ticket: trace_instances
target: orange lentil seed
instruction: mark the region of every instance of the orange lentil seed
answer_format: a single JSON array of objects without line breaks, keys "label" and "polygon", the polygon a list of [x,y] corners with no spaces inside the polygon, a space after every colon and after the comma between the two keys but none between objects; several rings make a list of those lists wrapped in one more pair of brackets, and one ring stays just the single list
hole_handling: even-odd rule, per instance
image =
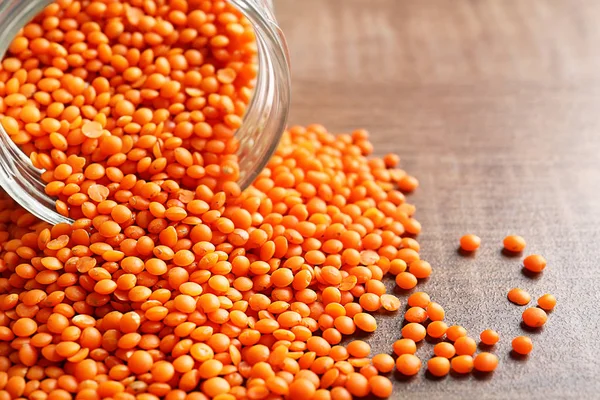
[{"label": "orange lentil seed", "polygon": [[539,273],[543,271],[546,267],[546,260],[540,255],[528,255],[523,261],[524,268],[529,271],[535,273]]},{"label": "orange lentil seed", "polygon": [[525,310],[522,315],[523,322],[528,326],[532,328],[538,328],[543,326],[546,322],[548,318],[547,313],[540,308],[532,307]]},{"label": "orange lentil seed", "polygon": [[495,370],[498,364],[498,358],[496,355],[486,352],[481,352],[474,358],[473,363],[474,369],[475,369],[481,372],[491,372]]},{"label": "orange lentil seed", "polygon": [[450,359],[456,354],[456,351],[453,345],[447,342],[440,342],[435,345],[433,350],[435,355],[439,357],[442,357]]},{"label": "orange lentil seed", "polygon": [[467,355],[472,356],[475,352],[477,348],[477,344],[476,344],[475,340],[467,336],[462,336],[457,339],[454,343],[455,350],[457,355]]},{"label": "orange lentil seed", "polygon": [[539,307],[546,311],[550,311],[553,310],[556,305],[557,301],[555,297],[553,295],[549,294],[545,294],[538,298],[537,303]]},{"label": "orange lentil seed", "polygon": [[499,335],[496,331],[489,329],[482,331],[480,335],[481,342],[487,345],[492,345],[496,344],[499,340]]},{"label": "orange lentil seed", "polygon": [[472,234],[468,234],[463,236],[460,238],[460,248],[465,251],[468,252],[472,252],[478,249],[481,243],[481,239],[477,236]]},{"label": "orange lentil seed", "polygon": [[514,288],[509,291],[507,296],[509,300],[510,301],[515,304],[520,305],[527,305],[531,300],[531,296],[527,292],[522,289],[516,288]]},{"label": "orange lentil seed", "polygon": [[459,374],[465,374],[469,373],[473,370],[474,366],[473,359],[471,355],[459,355],[451,359],[451,366],[452,370]]},{"label": "orange lentil seed", "polygon": [[427,367],[428,371],[435,377],[440,377],[444,376],[448,374],[450,370],[450,362],[447,358],[436,356],[427,361]]},{"label": "orange lentil seed", "polygon": [[504,249],[510,252],[518,253],[523,251],[526,247],[526,243],[525,239],[520,236],[516,235],[509,235],[504,238],[503,243]]},{"label": "orange lentil seed", "polygon": [[414,375],[418,373],[421,367],[421,360],[414,355],[410,354],[401,354],[396,361],[396,367],[398,371],[404,375],[410,376]]},{"label": "orange lentil seed", "polygon": [[526,355],[530,353],[531,352],[533,348],[533,344],[530,338],[526,336],[518,336],[513,339],[511,345],[512,345],[512,349],[517,353],[522,355]]}]

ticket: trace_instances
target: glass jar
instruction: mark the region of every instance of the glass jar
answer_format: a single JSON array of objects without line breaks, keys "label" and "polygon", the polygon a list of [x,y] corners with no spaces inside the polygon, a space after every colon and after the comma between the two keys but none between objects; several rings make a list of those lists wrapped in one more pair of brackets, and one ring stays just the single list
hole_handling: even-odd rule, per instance
[{"label": "glass jar", "polygon": [[[243,123],[236,133],[240,146],[238,151],[240,171],[239,185],[243,188],[248,187],[264,167],[277,146],[286,124],[290,100],[290,75],[287,46],[283,35],[276,21],[271,0],[227,0],[233,5],[250,21],[255,30],[258,53],[258,75],[253,95],[244,117]],[[45,185],[40,178],[41,171],[34,167],[28,158],[9,137],[0,123],[0,186],[16,201],[27,210],[41,219],[53,224],[71,221],[55,211],[55,199],[46,195],[44,189]],[[2,59],[8,47],[20,29],[54,0],[0,0],[0,59]]]}]

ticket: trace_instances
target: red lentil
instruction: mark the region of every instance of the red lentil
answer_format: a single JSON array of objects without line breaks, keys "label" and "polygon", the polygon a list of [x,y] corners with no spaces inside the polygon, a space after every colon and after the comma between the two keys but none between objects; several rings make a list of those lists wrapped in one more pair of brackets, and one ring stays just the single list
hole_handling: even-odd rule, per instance
[{"label": "red lentil", "polygon": [[441,305],[437,303],[433,302],[432,302],[427,306],[426,310],[428,316],[431,321],[442,321],[445,317],[445,311]]},{"label": "red lentil", "polygon": [[515,352],[519,354],[525,355],[529,354],[532,350],[533,348],[533,344],[530,338],[525,336],[518,336],[513,339],[512,343],[512,347]]},{"label": "red lentil", "polygon": [[534,328],[538,328],[542,326],[546,323],[548,317],[545,311],[539,308],[532,307],[525,310],[522,315],[523,321],[527,326]]},{"label": "red lentil", "polygon": [[509,235],[504,238],[503,243],[504,249],[511,252],[517,253],[521,252],[525,249],[526,245],[526,241],[521,236],[515,235]]},{"label": "red lentil", "polygon": [[461,249],[468,252],[472,252],[478,249],[481,243],[481,239],[477,236],[472,234],[468,234],[463,236],[460,238],[460,245]]},{"label": "red lentil", "polygon": [[520,305],[524,305],[528,304],[531,300],[531,296],[525,291],[521,289],[517,288],[512,288],[508,293],[508,299],[515,304]]},{"label": "red lentil", "polygon": [[427,333],[430,337],[435,338],[440,338],[445,335],[446,332],[448,328],[447,324],[442,321],[432,321],[427,327]]},{"label": "red lentil", "polygon": [[390,355],[386,354],[376,354],[372,359],[373,366],[381,373],[390,373],[393,369],[395,364],[394,360]]},{"label": "red lentil", "polygon": [[451,367],[456,373],[463,374],[470,373],[474,367],[474,363],[473,359],[471,355],[459,355],[451,360]]},{"label": "red lentil", "polygon": [[396,282],[399,287],[405,290],[409,290],[414,288],[417,284],[418,282],[416,276],[409,272],[400,272],[396,277]]},{"label": "red lentil", "polygon": [[[229,211],[224,193],[201,184],[190,202],[184,188],[163,196],[158,182],[128,183],[125,190],[137,198],[107,195],[101,182],[86,186],[91,200],[98,203],[88,219],[77,220],[82,229],[58,225],[34,240],[42,246],[40,263],[47,269],[38,273],[22,266],[17,270],[25,276],[30,273],[46,286],[53,284],[55,271],[70,270],[63,279],[72,274],[81,274],[82,280],[74,279],[63,295],[47,305],[56,307],[38,321],[25,316],[14,323],[10,332],[23,337],[38,335],[33,345],[48,346],[40,355],[53,364],[65,357],[86,367],[74,375],[77,380],[93,380],[106,371],[108,380],[101,380],[98,392],[102,397],[122,391],[120,379],[152,376],[153,385],[140,383],[135,390],[189,390],[203,380],[199,388],[208,396],[221,396],[232,390],[232,384],[220,375],[228,366],[233,373],[245,374],[242,365],[248,364],[252,375],[270,382],[263,387],[247,385],[246,390],[252,396],[261,396],[269,391],[276,393],[310,392],[335,362],[346,362],[356,379],[334,392],[341,394],[388,396],[391,391],[391,382],[377,373],[389,373],[396,363],[390,355],[380,354],[369,360],[369,345],[355,340],[347,348],[332,346],[359,328],[370,333],[377,328],[375,318],[364,311],[397,311],[401,303],[396,296],[388,295],[381,280],[391,265],[405,264],[380,247],[373,235],[362,249],[359,242],[350,244],[357,254],[343,253],[343,247],[330,242],[327,252],[347,260],[349,268],[330,259],[336,266],[319,267],[324,262],[314,250],[290,255],[280,268],[271,261],[282,241],[265,253],[271,229],[262,224],[273,210],[267,201],[260,220],[254,201],[259,200],[260,177],[255,188],[248,189]],[[249,231],[243,252],[233,257],[211,242],[215,234],[233,234],[228,221]],[[268,380],[280,368],[318,373],[294,381]],[[431,273],[426,261],[413,260],[411,269],[421,278]],[[86,168],[88,179],[101,179],[103,166],[95,162]],[[421,341],[427,330],[417,323],[403,331]],[[291,342],[289,348],[268,346],[260,343],[262,337]],[[260,293],[260,286],[270,281],[280,292],[272,298]],[[286,137],[302,141],[307,132],[296,127]],[[417,350],[413,340],[403,339],[405,355]],[[23,299],[28,302],[45,301],[42,290]],[[314,278],[332,286],[313,290],[310,284]],[[208,231],[188,218],[204,218],[209,225]],[[375,209],[366,209],[364,215],[375,219],[382,217]],[[45,321],[49,333],[38,332],[40,321]],[[326,327],[322,337],[313,335],[318,326]],[[430,309],[434,319],[440,312],[435,303]],[[423,293],[420,305],[428,307],[430,302]],[[406,372],[416,364],[410,362],[400,367]],[[106,364],[116,356],[122,363]],[[309,135],[322,135],[318,126]],[[84,130],[89,134],[96,128],[93,124]],[[421,309],[422,319],[427,317],[427,310]],[[76,313],[70,308],[80,302]],[[258,291],[242,299],[256,287]],[[158,290],[149,288],[160,282]],[[319,303],[321,293],[326,304]],[[28,357],[22,349],[19,356]],[[282,239],[288,234],[282,229]],[[311,211],[318,215],[318,207]]]},{"label": "red lentil", "polygon": [[415,354],[417,350],[416,344],[414,340],[409,338],[403,338],[396,341],[393,345],[393,350],[395,354],[399,356],[403,354]]},{"label": "red lentil", "polygon": [[538,298],[537,302],[539,307],[546,311],[550,311],[553,310],[556,305],[557,300],[556,299],[553,295],[549,294],[545,294]]},{"label": "red lentil", "polygon": [[435,345],[433,351],[434,349],[434,354],[439,357],[442,357],[450,359],[456,354],[456,351],[453,345],[449,343],[445,342],[440,342]]},{"label": "red lentil", "polygon": [[426,321],[428,317],[427,315],[427,311],[424,309],[420,307],[410,307],[405,313],[404,317],[408,322],[421,323]]},{"label": "red lentil", "polygon": [[421,367],[421,360],[414,355],[410,354],[401,354],[396,361],[396,366],[398,371],[403,374],[409,376],[414,375],[418,373]]},{"label": "red lentil", "polygon": [[421,292],[416,292],[412,294],[411,294],[408,299],[408,305],[411,307],[419,307],[423,309],[427,308],[427,307],[431,301],[430,297],[427,293]]},{"label": "red lentil", "polygon": [[546,265],[546,260],[542,256],[538,255],[531,255],[526,257],[523,261],[524,268],[532,272],[536,273],[540,273],[545,269]]},{"label": "red lentil", "polygon": [[473,363],[474,369],[483,372],[491,372],[495,370],[498,364],[498,357],[493,354],[486,352],[481,352],[474,358]]},{"label": "red lentil", "polygon": [[480,335],[481,342],[487,345],[492,345],[496,344],[499,340],[499,335],[496,331],[489,329],[482,331]]},{"label": "red lentil", "polygon": [[433,375],[437,377],[441,377],[447,375],[450,370],[450,362],[447,358],[441,357],[433,357],[428,361],[427,366],[429,372]]},{"label": "red lentil", "polygon": [[461,336],[454,342],[454,346],[456,350],[456,355],[467,355],[471,356],[476,352],[477,346],[475,340],[471,338],[466,336]]},{"label": "red lentil", "polygon": [[450,340],[454,342],[456,342],[460,337],[467,336],[467,330],[461,326],[459,325],[451,325],[446,332],[446,337]]},{"label": "red lentil", "polygon": [[401,331],[403,338],[411,339],[415,342],[422,341],[426,336],[427,332],[424,326],[417,323],[409,323],[403,327]]},{"label": "red lentil", "polygon": [[392,383],[387,377],[377,375],[370,378],[368,382],[371,392],[375,396],[381,398],[387,398],[391,396],[393,388]]}]

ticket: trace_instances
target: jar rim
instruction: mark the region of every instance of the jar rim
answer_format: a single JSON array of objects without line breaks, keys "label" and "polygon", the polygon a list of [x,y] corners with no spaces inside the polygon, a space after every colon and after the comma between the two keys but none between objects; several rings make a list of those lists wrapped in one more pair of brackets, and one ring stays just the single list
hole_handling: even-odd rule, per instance
[{"label": "jar rim", "polygon": [[[290,101],[291,83],[288,51],[284,36],[276,22],[272,10],[271,0],[226,0],[248,19],[255,33],[258,51],[258,73],[253,93],[244,115],[242,124],[235,134],[240,142],[241,151],[238,151],[240,174],[239,184],[243,189],[250,185],[261,172],[278,146],[279,141],[286,127]],[[71,222],[71,220],[57,213],[54,208],[54,200],[38,189],[42,184],[38,177],[43,172],[34,167],[29,159],[11,139],[0,124],[0,156],[0,181],[4,190],[20,204],[38,217],[48,222]],[[17,32],[55,0],[0,0],[0,24],[3,28],[0,32],[0,59],[2,59]]]}]

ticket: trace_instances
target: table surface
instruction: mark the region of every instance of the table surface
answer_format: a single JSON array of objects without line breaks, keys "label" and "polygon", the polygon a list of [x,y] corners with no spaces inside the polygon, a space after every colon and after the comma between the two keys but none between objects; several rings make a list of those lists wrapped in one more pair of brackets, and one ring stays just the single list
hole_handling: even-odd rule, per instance
[{"label": "table surface", "polygon": [[[332,132],[347,132],[360,127],[370,130],[377,154],[395,152],[401,156],[403,168],[420,179],[420,188],[410,199],[418,208],[417,217],[423,223],[422,256],[434,266],[433,276],[420,287],[446,308],[448,322],[464,325],[475,338],[485,328],[497,329],[502,339],[492,350],[501,358],[498,370],[490,376],[473,375],[433,380],[423,372],[410,379],[395,380],[394,398],[425,396],[429,399],[533,399],[596,398],[600,397],[599,363],[600,293],[600,149],[600,1],[391,0],[275,0],[278,18],[289,43],[293,72],[293,101],[289,124],[323,123]],[[547,292],[555,295],[559,303],[542,330],[527,333],[520,325],[522,308],[507,302],[506,293],[513,287],[525,288],[534,299]],[[535,280],[522,274],[519,258],[507,257],[500,252],[504,235],[521,234],[528,242],[526,253],[541,253],[548,261],[548,268]],[[380,329],[370,341],[375,351],[390,352],[392,343],[400,337],[401,315],[392,318],[378,317]],[[528,333],[534,342],[534,351],[526,358],[514,358],[509,354],[512,337]],[[458,238],[468,232],[482,237],[482,246],[473,257],[457,254]],[[432,344],[424,344],[417,353],[426,361],[432,354]]]}]

